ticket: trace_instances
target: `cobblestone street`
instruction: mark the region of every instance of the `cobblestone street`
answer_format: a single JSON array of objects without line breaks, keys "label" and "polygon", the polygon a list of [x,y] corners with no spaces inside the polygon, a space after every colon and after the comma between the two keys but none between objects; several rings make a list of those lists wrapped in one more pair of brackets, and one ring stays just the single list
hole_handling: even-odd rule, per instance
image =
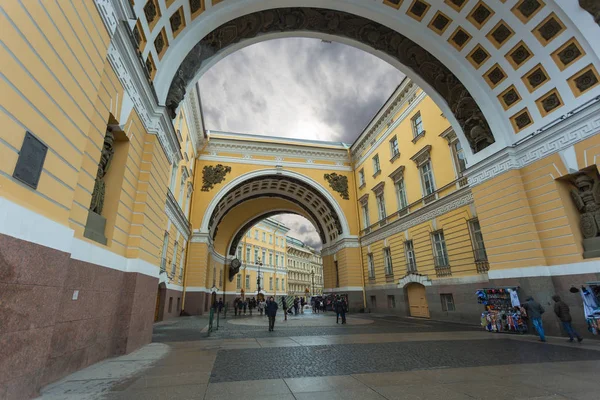
[{"label": "cobblestone street", "polygon": [[337,324],[333,313],[316,315],[306,313],[283,320],[283,316],[278,316],[274,332],[268,332],[266,318],[258,316],[229,317],[219,321],[219,329],[208,335],[206,318],[198,317],[181,318],[156,324],[154,328],[154,346],[169,346],[166,355],[154,355],[163,348],[154,347],[151,355],[145,356],[143,352],[129,356],[129,360],[145,360],[139,370],[119,375],[114,369],[128,370],[127,360],[114,359],[108,375],[69,378],[44,389],[42,399],[144,399],[305,399],[427,399],[442,398],[446,400],[463,399],[597,399],[597,378],[600,365],[600,343],[586,340],[581,344],[567,343],[564,338],[549,338],[549,343],[541,343],[532,335],[506,335],[483,332],[480,327],[382,315],[350,315],[346,325]]}]

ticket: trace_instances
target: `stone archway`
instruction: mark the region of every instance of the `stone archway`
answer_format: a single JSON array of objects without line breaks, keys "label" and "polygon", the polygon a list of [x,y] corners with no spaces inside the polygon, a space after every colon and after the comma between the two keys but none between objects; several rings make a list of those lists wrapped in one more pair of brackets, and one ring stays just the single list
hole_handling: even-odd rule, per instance
[{"label": "stone archway", "polygon": [[202,39],[192,48],[179,67],[170,85],[166,100],[166,107],[172,118],[176,116],[176,111],[186,94],[186,90],[196,78],[204,63],[229,47],[245,40],[275,32],[313,32],[337,36],[368,45],[377,51],[395,59],[422,79],[446,104],[460,127],[456,131],[464,133],[472,152],[476,153],[493,144],[496,140],[486,117],[473,97],[466,87],[447,66],[418,44],[396,31],[367,18],[341,11],[318,8],[297,8],[287,8],[269,9],[248,14],[232,20],[218,27]]}]

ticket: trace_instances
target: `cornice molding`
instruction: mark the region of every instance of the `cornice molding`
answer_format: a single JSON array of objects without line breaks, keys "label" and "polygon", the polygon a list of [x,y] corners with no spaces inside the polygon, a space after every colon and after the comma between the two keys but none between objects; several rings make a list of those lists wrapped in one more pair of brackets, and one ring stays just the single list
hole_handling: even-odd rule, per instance
[{"label": "cornice molding", "polygon": [[[173,163],[182,159],[174,127],[165,107],[159,106],[153,89],[143,68],[136,49],[133,44],[132,34],[127,21],[119,18],[117,14],[122,14],[122,18],[128,18],[127,13],[123,12],[118,13],[115,9],[113,2],[121,3],[116,0],[95,0],[95,3],[110,36],[111,40],[108,50],[108,59],[116,75],[123,86],[147,132],[158,136],[159,141],[169,161]],[[123,7],[118,7],[119,11]]]},{"label": "cornice molding", "polygon": [[385,181],[381,181],[371,189],[373,193],[374,193],[377,195],[383,191],[385,185]]},{"label": "cornice molding", "polygon": [[320,169],[330,171],[342,171],[351,172],[353,167],[349,166],[337,165],[314,163],[310,163],[308,159],[306,162],[290,162],[286,161],[282,158],[277,159],[277,157],[273,160],[260,160],[254,159],[249,155],[245,156],[248,158],[241,158],[235,157],[203,154],[198,157],[198,160],[226,163],[234,163],[266,166],[288,168],[299,168]]},{"label": "cornice molding", "polygon": [[430,160],[431,156],[430,154],[432,147],[431,145],[426,145],[410,158],[413,162],[414,161],[417,166],[418,167]]},{"label": "cornice molding", "polygon": [[459,190],[401,218],[391,223],[386,224],[385,226],[361,238],[361,246],[367,246],[396,234],[407,230],[412,227],[431,220],[437,217],[456,209],[469,204],[473,203],[473,195],[468,187]]},{"label": "cornice molding", "polygon": [[361,245],[358,237],[347,237],[339,240],[335,243],[321,250],[321,257],[327,256],[335,254],[341,250],[345,248],[359,248]]},{"label": "cornice molding", "polygon": [[525,139],[520,143],[512,147],[508,147],[494,154],[477,164],[467,169],[463,174],[467,176],[469,185],[473,187],[513,169],[520,169],[539,160],[566,149],[588,138],[600,133],[600,99],[595,99],[586,107],[571,114],[566,114],[554,125],[543,132]]},{"label": "cornice molding", "polygon": [[201,149],[205,141],[205,131],[202,114],[201,104],[201,100],[197,93],[197,85],[194,85],[194,89],[190,91],[183,104],[185,113],[188,120],[188,125],[193,138],[192,142],[195,154]]},{"label": "cornice molding", "polygon": [[191,233],[190,226],[189,222],[187,218],[184,214],[176,200],[170,190],[171,189],[167,189],[167,199],[165,207],[165,211],[169,219],[176,227],[179,232],[188,240],[189,240]]},{"label": "cornice molding", "polygon": [[393,180],[391,181],[397,182],[403,179],[404,179],[404,173],[405,167],[404,165],[400,165],[399,167],[390,174],[389,173],[389,178]]}]

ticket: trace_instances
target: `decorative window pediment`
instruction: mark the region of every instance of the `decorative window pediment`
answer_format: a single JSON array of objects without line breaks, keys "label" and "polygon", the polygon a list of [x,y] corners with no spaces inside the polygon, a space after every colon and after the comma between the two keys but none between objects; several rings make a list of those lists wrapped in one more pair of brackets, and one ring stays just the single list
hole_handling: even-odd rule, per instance
[{"label": "decorative window pediment", "polygon": [[366,193],[366,194],[361,197],[360,197],[358,201],[362,204],[363,204],[363,205],[368,203],[369,193]]},{"label": "decorative window pediment", "polygon": [[450,127],[439,135],[441,137],[447,140],[449,145],[453,143],[458,140],[458,138],[454,130]]},{"label": "decorative window pediment", "polygon": [[385,183],[383,180],[382,182],[381,182],[372,188],[372,191],[377,195],[383,192],[384,187]]},{"label": "decorative window pediment", "polygon": [[430,160],[431,156],[430,157],[430,152],[432,147],[431,145],[427,145],[410,158],[412,159],[411,160],[415,162],[418,167]]},{"label": "decorative window pediment", "polygon": [[403,179],[404,178],[404,174],[405,166],[403,165],[401,165],[388,176],[393,180],[391,181],[397,182]]}]

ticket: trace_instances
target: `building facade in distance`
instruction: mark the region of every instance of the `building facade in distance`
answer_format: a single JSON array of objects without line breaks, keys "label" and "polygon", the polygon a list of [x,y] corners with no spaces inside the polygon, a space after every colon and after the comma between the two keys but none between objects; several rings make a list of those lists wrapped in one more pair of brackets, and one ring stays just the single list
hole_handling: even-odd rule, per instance
[{"label": "building facade in distance", "polygon": [[302,296],[321,295],[323,292],[323,279],[322,281],[323,269],[322,260],[319,252],[298,239],[288,236],[287,239],[287,264],[289,285],[288,294],[295,296]]}]

